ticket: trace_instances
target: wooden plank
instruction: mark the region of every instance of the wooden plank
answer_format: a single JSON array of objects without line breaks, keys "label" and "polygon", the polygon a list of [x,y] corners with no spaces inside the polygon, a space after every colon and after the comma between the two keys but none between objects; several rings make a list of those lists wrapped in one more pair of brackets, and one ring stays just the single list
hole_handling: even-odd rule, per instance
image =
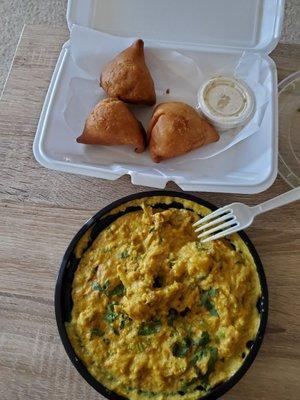
[{"label": "wooden plank", "polygon": [[276,63],[278,72],[278,80],[280,81],[292,73],[296,71],[300,70],[300,44],[279,44],[271,54],[271,56]]},{"label": "wooden plank", "polygon": [[[30,26],[25,28],[0,105],[0,166],[1,170],[0,197],[1,232],[0,237],[1,278],[0,283],[0,398],[5,400],[18,399],[38,400],[43,399],[96,399],[100,396],[85,383],[72,366],[63,349],[56,328],[53,304],[53,294],[57,270],[66,247],[71,239],[87,218],[111,201],[128,194],[148,189],[131,185],[128,176],[114,182],[48,170],[38,165],[32,156],[32,143],[43,101],[61,46],[68,36],[68,32],[60,28]],[[253,366],[242,380],[224,399],[273,400],[291,400],[300,389],[300,325],[299,321],[300,295],[296,285],[300,278],[299,259],[300,239],[299,204],[292,204],[272,213],[262,215],[248,231],[262,259],[268,280],[270,296],[270,315],[266,336],[261,350]],[[236,199],[255,204],[289,189],[282,179],[278,178],[272,188],[261,194],[253,196],[242,196],[201,193],[201,197],[220,205]],[[299,46],[279,45],[272,55],[278,64],[280,79],[300,66]],[[167,187],[178,190],[173,183]]]}]

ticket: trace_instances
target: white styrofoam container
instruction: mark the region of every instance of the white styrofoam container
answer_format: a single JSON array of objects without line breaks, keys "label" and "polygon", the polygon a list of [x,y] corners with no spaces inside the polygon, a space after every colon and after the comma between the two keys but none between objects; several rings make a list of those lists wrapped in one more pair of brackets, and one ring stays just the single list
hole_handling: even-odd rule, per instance
[{"label": "white styrofoam container", "polygon": [[[163,188],[168,181],[174,181],[184,190],[251,194],[260,192],[268,188],[276,178],[278,147],[277,81],[276,66],[268,55],[275,47],[279,40],[283,18],[284,0],[142,0],[68,0],[67,20],[69,28],[74,24],[88,27],[112,34],[123,36],[138,36],[151,42],[172,48],[197,51],[201,53],[212,52],[221,56],[238,57],[244,50],[259,53],[263,57],[271,74],[270,90],[272,99],[267,108],[260,131],[224,152],[212,158],[199,161],[199,177],[191,179],[188,169],[177,171],[167,171],[162,164],[152,166],[129,163],[104,163],[99,160],[88,160],[68,154],[66,145],[59,149],[59,141],[51,139],[55,133],[64,131],[64,125],[62,116],[63,94],[67,89],[67,78],[76,73],[71,59],[69,41],[63,45],[43,106],[33,146],[34,155],[38,162],[48,168],[114,180],[125,174],[129,174],[133,184]],[[211,165],[218,166],[218,173],[209,174]]]}]

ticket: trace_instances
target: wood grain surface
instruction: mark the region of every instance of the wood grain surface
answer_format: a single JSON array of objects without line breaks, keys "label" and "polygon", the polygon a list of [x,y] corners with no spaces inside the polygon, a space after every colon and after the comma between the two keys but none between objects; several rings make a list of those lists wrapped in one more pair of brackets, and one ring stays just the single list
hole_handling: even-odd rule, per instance
[{"label": "wood grain surface", "polygon": [[[0,216],[1,225],[0,252],[1,268],[0,291],[0,400],[26,399],[30,400],[51,399],[96,399],[100,397],[79,375],[70,363],[60,342],[55,323],[53,300],[55,281],[60,262],[68,243],[86,219],[102,207],[121,196],[148,189],[132,185],[128,177],[124,177],[114,182],[48,170],[37,164],[32,155],[32,144],[42,105],[61,46],[68,37],[68,33],[65,29],[37,26],[26,26],[23,32],[0,104]],[[248,232],[262,259],[268,280],[270,296],[270,315],[265,339],[258,357],[245,377],[223,398],[229,400],[289,400],[299,398],[300,388],[300,256],[300,203],[295,203],[276,211],[260,216]],[[218,205],[234,201],[243,201],[252,205],[290,189],[280,177],[275,183],[268,191],[257,195],[247,196],[201,193],[196,194]],[[277,64],[280,79],[300,68],[300,45],[279,45],[272,55]],[[174,184],[169,184],[168,188],[179,190]]]}]

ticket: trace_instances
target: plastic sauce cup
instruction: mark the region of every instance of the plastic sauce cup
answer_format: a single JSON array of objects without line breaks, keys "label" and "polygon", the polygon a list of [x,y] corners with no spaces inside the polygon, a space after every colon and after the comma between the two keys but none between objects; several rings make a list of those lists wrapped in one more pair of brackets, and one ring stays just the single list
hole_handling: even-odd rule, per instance
[{"label": "plastic sauce cup", "polygon": [[198,105],[201,112],[218,130],[223,131],[239,127],[246,124],[253,115],[255,106],[255,98],[250,88],[243,82],[234,78],[225,76],[217,76],[204,83],[198,93]]}]

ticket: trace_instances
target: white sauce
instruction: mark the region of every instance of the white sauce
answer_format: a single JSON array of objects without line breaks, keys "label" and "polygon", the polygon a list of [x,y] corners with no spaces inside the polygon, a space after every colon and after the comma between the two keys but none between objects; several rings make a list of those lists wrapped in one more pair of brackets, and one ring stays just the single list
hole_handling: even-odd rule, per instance
[{"label": "white sauce", "polygon": [[234,78],[222,76],[218,76],[211,79],[201,87],[198,93],[199,108],[207,119],[218,129],[222,131],[244,125],[250,119],[253,114],[255,101],[253,94],[246,84]]}]

